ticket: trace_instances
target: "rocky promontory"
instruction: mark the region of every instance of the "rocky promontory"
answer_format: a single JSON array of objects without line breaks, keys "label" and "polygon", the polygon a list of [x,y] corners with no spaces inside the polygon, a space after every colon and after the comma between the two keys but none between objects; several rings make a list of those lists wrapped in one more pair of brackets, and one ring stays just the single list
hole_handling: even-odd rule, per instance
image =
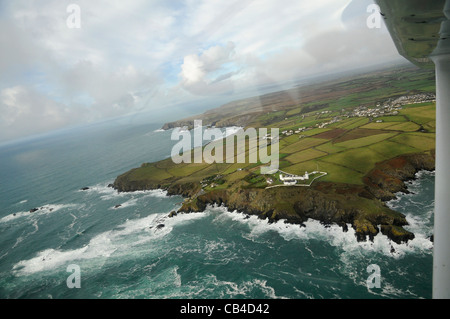
[{"label": "rocky promontory", "polygon": [[364,185],[356,185],[328,182],[316,182],[310,187],[280,187],[268,189],[252,188],[231,188],[203,191],[200,182],[182,182],[166,180],[164,184],[146,179],[137,180],[133,179],[133,170],[118,177],[112,186],[120,192],[129,192],[141,190],[160,189],[167,190],[169,195],[180,195],[186,198],[182,206],[177,213],[190,213],[204,211],[208,205],[223,205],[231,211],[237,211],[252,215],[256,215],[271,222],[282,220],[286,222],[301,225],[309,219],[317,220],[327,225],[334,224],[340,225],[346,232],[348,223],[354,228],[358,241],[371,240],[380,232],[388,237],[396,243],[406,242],[414,238],[414,234],[402,228],[408,224],[404,215],[389,208],[384,202],[395,198],[397,192],[408,192],[404,182],[414,178],[416,173],[421,170],[434,170],[434,152],[403,155],[377,164],[375,168],[364,177]]},{"label": "rocky promontory", "polygon": [[380,163],[368,174],[364,178],[364,182],[368,191],[378,198],[384,201],[387,201],[395,198],[395,193],[401,192],[408,193],[405,181],[414,179],[417,172],[423,170],[431,171],[435,169],[435,152],[431,151],[430,153],[412,154],[400,156]]}]

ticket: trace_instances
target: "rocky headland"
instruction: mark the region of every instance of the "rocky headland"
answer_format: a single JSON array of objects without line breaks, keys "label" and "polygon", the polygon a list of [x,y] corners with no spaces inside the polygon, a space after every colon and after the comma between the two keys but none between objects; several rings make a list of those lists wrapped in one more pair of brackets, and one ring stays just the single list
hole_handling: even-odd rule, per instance
[{"label": "rocky headland", "polygon": [[129,192],[141,190],[162,189],[166,190],[169,195],[180,195],[186,198],[178,212],[174,212],[170,215],[175,217],[177,213],[192,213],[204,211],[208,205],[223,205],[231,211],[237,211],[251,215],[255,215],[270,222],[282,220],[286,222],[301,225],[310,218],[321,222],[326,225],[337,224],[347,231],[349,223],[355,231],[358,241],[372,240],[380,232],[388,237],[396,243],[406,242],[414,238],[414,234],[402,227],[409,224],[404,215],[389,208],[385,202],[395,198],[397,192],[408,192],[405,181],[414,179],[418,171],[425,170],[434,170],[435,166],[434,151],[424,153],[403,155],[377,164],[364,178],[363,185],[356,185],[328,182],[316,182],[310,187],[281,187],[268,189],[234,188],[220,189],[204,192],[199,182],[183,183],[176,182],[164,185],[150,180],[134,180],[130,178],[133,170],[118,177],[112,186],[120,192]]}]

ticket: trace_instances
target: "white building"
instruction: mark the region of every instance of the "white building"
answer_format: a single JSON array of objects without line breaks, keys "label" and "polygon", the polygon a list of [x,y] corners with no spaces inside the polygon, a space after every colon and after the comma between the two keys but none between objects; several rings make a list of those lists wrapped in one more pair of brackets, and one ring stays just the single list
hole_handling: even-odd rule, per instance
[{"label": "white building", "polygon": [[305,175],[301,176],[289,174],[284,175],[282,174],[281,173],[279,177],[281,182],[282,181],[284,184],[285,185],[295,185],[298,181],[302,181],[309,180],[309,173],[307,172],[306,171]]}]

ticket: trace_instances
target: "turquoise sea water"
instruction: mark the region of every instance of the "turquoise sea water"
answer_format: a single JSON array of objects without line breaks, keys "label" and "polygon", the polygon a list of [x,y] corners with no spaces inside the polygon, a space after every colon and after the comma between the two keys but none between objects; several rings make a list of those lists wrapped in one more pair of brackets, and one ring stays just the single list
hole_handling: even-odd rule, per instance
[{"label": "turquoise sea water", "polygon": [[[121,194],[106,186],[118,175],[145,162],[157,161],[169,157],[173,143],[170,139],[171,132],[157,131],[161,124],[138,125],[130,123],[95,126],[1,147],[0,152],[0,298],[305,298],[431,298],[432,244],[428,237],[432,234],[434,183],[434,172],[420,172],[417,179],[408,183],[411,194],[399,194],[398,199],[390,202],[390,206],[406,215],[416,238],[407,244],[397,245],[380,234],[373,242],[358,243],[351,228],[345,234],[340,227],[326,227],[315,221],[308,221],[305,228],[280,222],[273,224],[235,212],[229,212],[223,207],[209,207],[205,212],[168,218],[168,213],[178,208],[183,199],[177,195],[169,197],[161,190]],[[70,274],[66,268],[73,263],[80,267],[81,288],[68,289],[66,280]],[[380,288],[367,289],[368,266],[374,264],[380,267]],[[30,214],[31,208],[40,209]],[[90,187],[82,192],[81,187]]]}]

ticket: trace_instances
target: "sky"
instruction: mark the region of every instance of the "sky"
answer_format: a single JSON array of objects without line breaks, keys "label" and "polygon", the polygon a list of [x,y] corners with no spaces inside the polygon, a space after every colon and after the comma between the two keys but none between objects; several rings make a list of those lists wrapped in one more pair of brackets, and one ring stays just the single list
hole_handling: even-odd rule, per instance
[{"label": "sky", "polygon": [[374,18],[367,9],[372,0],[202,0],[69,0],[13,0],[0,2],[0,143],[64,128],[135,114],[165,114],[175,120],[200,106],[213,108],[242,95],[258,95],[262,87],[275,84],[282,88],[298,80],[321,74],[329,74],[377,64],[406,62],[399,55],[384,24],[379,28],[369,28],[366,20]]}]

